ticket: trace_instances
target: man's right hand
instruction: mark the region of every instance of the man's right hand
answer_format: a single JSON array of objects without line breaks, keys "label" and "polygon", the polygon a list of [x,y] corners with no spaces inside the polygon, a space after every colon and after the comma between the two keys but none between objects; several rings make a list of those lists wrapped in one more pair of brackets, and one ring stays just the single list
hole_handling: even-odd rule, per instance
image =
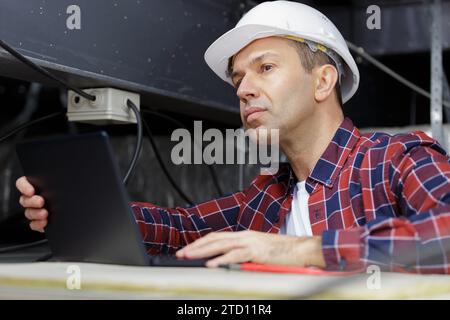
[{"label": "man's right hand", "polygon": [[44,207],[45,202],[44,198],[40,196],[35,194],[35,190],[33,186],[29,183],[25,176],[23,176],[16,180],[16,186],[19,191],[21,195],[19,202],[25,209],[25,214],[26,218],[30,220],[30,228],[36,231],[43,232],[47,224],[48,215],[48,211]]}]

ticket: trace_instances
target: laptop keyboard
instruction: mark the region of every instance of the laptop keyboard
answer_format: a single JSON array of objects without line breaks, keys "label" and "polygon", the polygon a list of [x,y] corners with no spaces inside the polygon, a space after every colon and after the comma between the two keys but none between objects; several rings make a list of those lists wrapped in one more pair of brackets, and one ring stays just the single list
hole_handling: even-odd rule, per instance
[{"label": "laptop keyboard", "polygon": [[206,262],[210,259],[179,259],[174,255],[153,255],[155,256],[150,256],[150,261],[149,265],[151,266],[172,267],[205,267]]}]

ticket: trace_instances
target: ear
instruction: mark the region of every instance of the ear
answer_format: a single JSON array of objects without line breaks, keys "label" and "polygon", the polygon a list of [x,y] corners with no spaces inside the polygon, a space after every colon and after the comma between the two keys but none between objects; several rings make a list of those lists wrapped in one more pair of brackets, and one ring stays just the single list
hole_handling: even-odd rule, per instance
[{"label": "ear", "polygon": [[314,68],[313,72],[315,79],[315,98],[317,102],[324,102],[327,98],[331,96],[338,78],[338,73],[334,66],[328,64],[327,64]]}]

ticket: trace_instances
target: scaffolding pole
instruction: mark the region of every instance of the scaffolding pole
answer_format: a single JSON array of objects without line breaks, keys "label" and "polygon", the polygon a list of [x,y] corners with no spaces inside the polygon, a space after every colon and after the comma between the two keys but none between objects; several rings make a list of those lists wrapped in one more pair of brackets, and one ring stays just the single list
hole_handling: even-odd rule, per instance
[{"label": "scaffolding pole", "polygon": [[444,134],[443,127],[443,117],[442,94],[443,94],[442,79],[443,68],[442,63],[441,19],[441,0],[434,0],[431,4],[431,33],[430,31],[431,39],[431,85],[430,114],[432,133],[433,138],[437,140],[442,145],[445,150],[447,150],[447,138]]}]

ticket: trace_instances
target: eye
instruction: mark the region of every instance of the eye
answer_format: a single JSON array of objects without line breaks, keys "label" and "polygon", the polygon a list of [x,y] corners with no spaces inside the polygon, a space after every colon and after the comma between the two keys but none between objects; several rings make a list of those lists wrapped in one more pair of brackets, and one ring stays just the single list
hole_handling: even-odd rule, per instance
[{"label": "eye", "polygon": [[235,84],[235,88],[238,89],[241,83],[242,79],[239,79]]},{"label": "eye", "polygon": [[273,65],[269,64],[263,64],[261,67],[262,71],[264,72],[271,71],[269,70],[273,69]]}]

